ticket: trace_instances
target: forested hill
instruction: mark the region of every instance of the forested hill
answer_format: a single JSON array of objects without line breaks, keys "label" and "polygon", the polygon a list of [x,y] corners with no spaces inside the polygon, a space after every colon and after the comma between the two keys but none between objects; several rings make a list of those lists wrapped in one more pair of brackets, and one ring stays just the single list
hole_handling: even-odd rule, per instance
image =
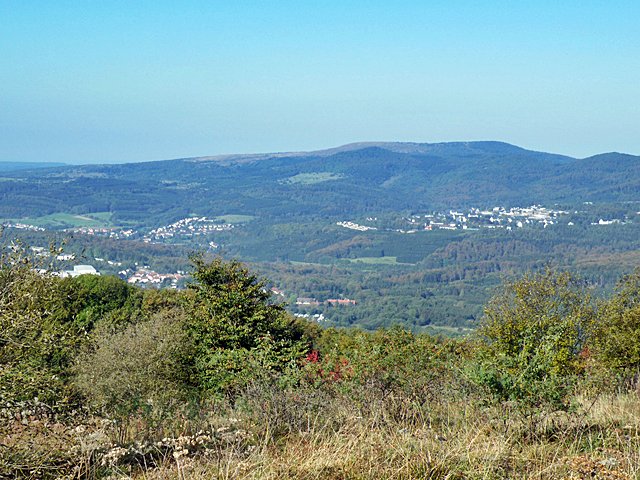
[{"label": "forested hill", "polygon": [[75,213],[110,212],[115,220],[141,225],[159,224],[193,214],[204,215],[232,213],[277,217],[355,215],[376,212],[446,208],[499,204],[504,206],[554,202],[617,201],[635,200],[640,189],[640,157],[611,153],[583,159],[532,151],[499,142],[456,142],[431,144],[409,143],[359,143],[317,152],[217,156],[129,164],[72,166],[4,172],[0,187],[0,218],[17,218],[63,212]]}]

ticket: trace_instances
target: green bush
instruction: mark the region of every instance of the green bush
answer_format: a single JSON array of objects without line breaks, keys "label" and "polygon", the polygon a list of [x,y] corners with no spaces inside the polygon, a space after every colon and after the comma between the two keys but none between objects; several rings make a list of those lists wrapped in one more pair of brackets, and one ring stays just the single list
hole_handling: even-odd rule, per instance
[{"label": "green bush", "polygon": [[61,294],[64,298],[64,308],[60,313],[68,321],[72,322],[79,329],[89,332],[101,321],[115,326],[133,323],[140,319],[143,293],[140,289],[129,285],[119,278],[111,276],[81,275],[77,277],[66,278],[60,281]]},{"label": "green bush", "polygon": [[184,329],[184,313],[178,309],[160,311],[150,319],[111,333],[106,332],[106,327],[98,328],[95,333],[95,344],[93,348],[79,357],[76,366],[76,383],[91,405],[112,417],[123,419],[137,413],[153,415],[163,415],[173,407],[189,398],[189,379],[188,360],[191,355],[190,343]]},{"label": "green bush", "polygon": [[542,273],[530,274],[515,282],[507,284],[502,292],[493,297],[487,306],[478,332],[483,346],[479,360],[472,373],[475,380],[488,389],[495,399],[502,401],[514,401],[524,411],[531,413],[542,409],[565,410],[569,407],[569,397],[576,382],[585,369],[584,350],[593,327],[594,313],[589,294],[581,284],[568,273],[558,273],[548,270]]},{"label": "green bush", "polygon": [[26,254],[24,248],[14,244],[9,253],[0,258],[0,403],[4,406],[10,403],[38,399],[55,409],[61,409],[75,401],[73,392],[68,383],[68,368],[83,336],[72,325],[59,321],[63,300],[59,290],[59,279],[51,275],[37,270],[36,266]]},{"label": "green bush", "polygon": [[594,352],[597,364],[603,367],[614,376],[624,381],[631,381],[636,378],[640,370],[640,270],[636,270],[633,274],[623,277],[613,295],[600,305],[597,328],[597,333],[594,343]]},{"label": "green bush", "polygon": [[209,262],[201,256],[196,256],[192,258],[195,268],[193,275],[195,282],[190,285],[188,315],[188,328],[195,347],[195,380],[203,390],[220,394],[236,392],[261,370],[279,372],[295,364],[307,352],[309,345],[302,325],[285,312],[282,305],[270,303],[270,294],[264,281],[260,280],[237,261],[226,262],[218,257]]},{"label": "green bush", "polygon": [[319,390],[332,392],[337,396],[344,396],[364,415],[380,407],[395,421],[403,421],[409,424],[424,421],[425,415],[430,415],[430,406],[444,398],[468,398],[467,382],[459,373],[468,355],[468,341],[437,339],[425,334],[416,335],[397,327],[389,329],[370,332],[359,330],[343,330],[329,329],[324,331],[316,343],[316,349],[306,357],[304,372],[305,378]]}]

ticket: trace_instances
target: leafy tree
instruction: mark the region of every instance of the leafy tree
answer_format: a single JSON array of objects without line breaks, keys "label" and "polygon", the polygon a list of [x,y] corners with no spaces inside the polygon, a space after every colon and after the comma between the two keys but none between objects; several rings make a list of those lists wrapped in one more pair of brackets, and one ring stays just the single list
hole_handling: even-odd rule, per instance
[{"label": "leafy tree", "polygon": [[74,323],[78,328],[89,332],[101,321],[106,321],[114,326],[130,324],[135,322],[140,313],[143,294],[141,290],[131,286],[119,278],[112,276],[80,275],[82,276],[63,279],[60,285],[61,292],[65,299],[64,308],[61,314]]},{"label": "leafy tree", "polygon": [[247,382],[258,368],[277,372],[297,362],[309,348],[303,326],[288,315],[282,305],[270,302],[270,294],[265,281],[258,278],[239,262],[234,260],[227,262],[218,257],[208,262],[201,254],[191,257],[195,268],[193,273],[194,283],[190,285],[190,315],[188,327],[195,346],[195,368],[197,381],[204,390],[221,393],[233,391]]},{"label": "leafy tree", "polygon": [[569,407],[568,400],[572,387],[584,369],[584,357],[582,353],[593,325],[594,311],[588,294],[582,285],[568,273],[558,273],[547,269],[544,273],[529,274],[515,282],[507,284],[488,304],[478,332],[484,345],[483,357],[475,376],[499,401],[512,400],[528,413],[546,409],[565,409]]}]

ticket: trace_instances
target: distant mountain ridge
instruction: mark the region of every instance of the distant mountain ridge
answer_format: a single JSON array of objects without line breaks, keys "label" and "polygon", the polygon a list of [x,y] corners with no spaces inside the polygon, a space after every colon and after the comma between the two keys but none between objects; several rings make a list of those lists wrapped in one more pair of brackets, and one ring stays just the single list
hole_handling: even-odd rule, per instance
[{"label": "distant mountain ridge", "polygon": [[509,205],[529,205],[533,203],[571,203],[589,201],[637,201],[640,190],[640,157],[617,153],[608,153],[581,159],[550,153],[532,151],[502,142],[484,141],[437,143],[367,142],[350,144],[321,151],[211,156],[138,163],[103,165],[79,165],[4,172],[0,188],[0,218],[17,218],[63,212],[111,212],[115,220],[142,225],[158,225],[193,214],[203,215],[244,214],[276,221],[280,218],[343,218],[387,212],[416,211],[470,206]]},{"label": "distant mountain ridge", "polygon": [[223,163],[242,162],[271,158],[286,158],[315,156],[324,157],[346,152],[351,152],[371,148],[378,148],[396,153],[409,154],[425,154],[470,155],[481,153],[489,153],[500,154],[517,153],[521,154],[525,152],[538,155],[546,155],[564,158],[568,160],[575,160],[575,158],[567,156],[528,150],[508,143],[496,141],[446,142],[434,143],[397,142],[356,142],[332,148],[313,151],[261,153],[249,154],[229,154],[223,155],[183,158],[178,160],[193,161],[214,161]]}]

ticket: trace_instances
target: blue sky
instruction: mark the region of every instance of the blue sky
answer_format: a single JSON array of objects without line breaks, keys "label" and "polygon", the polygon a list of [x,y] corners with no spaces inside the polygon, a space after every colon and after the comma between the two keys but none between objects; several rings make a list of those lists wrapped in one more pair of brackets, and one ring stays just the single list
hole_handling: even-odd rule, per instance
[{"label": "blue sky", "polygon": [[534,149],[581,156],[616,150],[640,155],[640,2],[634,1],[374,1],[109,1],[0,1],[0,161],[59,161],[71,163],[126,162],[228,153],[310,150],[369,140],[432,142],[462,140],[501,140]]}]

